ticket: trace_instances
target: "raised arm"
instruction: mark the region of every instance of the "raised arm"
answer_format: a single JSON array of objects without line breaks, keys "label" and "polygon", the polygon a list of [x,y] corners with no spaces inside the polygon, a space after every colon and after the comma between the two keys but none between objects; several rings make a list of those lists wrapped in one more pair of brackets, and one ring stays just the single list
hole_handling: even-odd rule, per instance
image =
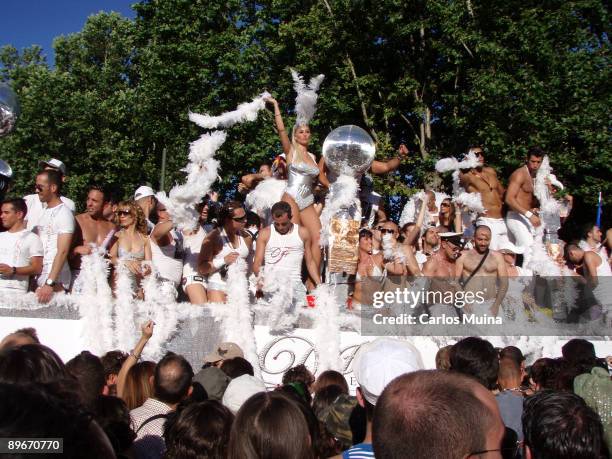
[{"label": "raised arm", "polygon": [[286,131],[280,110],[278,103],[273,97],[265,98],[265,101],[273,105],[275,126],[277,128],[283,150],[287,157],[288,164],[290,161],[290,156],[292,148],[290,139]]},{"label": "raised arm", "polygon": [[412,245],[416,241],[420,234],[424,219],[425,212],[427,207],[427,203],[424,199],[421,203],[421,207],[414,226],[410,228],[409,233],[405,236],[405,240],[407,244]]},{"label": "raised arm", "polygon": [[408,153],[407,147],[403,144],[401,144],[398,150],[398,154],[396,157],[384,162],[380,161],[373,161],[371,168],[372,173],[378,175],[382,175],[393,171],[397,169],[400,165],[403,159],[407,157]]},{"label": "raised arm", "polygon": [[141,337],[132,351],[124,362],[117,376],[117,382],[116,386],[117,390],[117,395],[119,398],[123,398],[126,379],[129,371],[139,360],[145,346],[151,337],[154,329],[154,322],[150,320],[141,327]]},{"label": "raised arm", "polygon": [[151,232],[150,237],[160,247],[168,245],[170,243],[169,236],[171,230],[173,226],[173,221],[169,220],[157,224]]}]

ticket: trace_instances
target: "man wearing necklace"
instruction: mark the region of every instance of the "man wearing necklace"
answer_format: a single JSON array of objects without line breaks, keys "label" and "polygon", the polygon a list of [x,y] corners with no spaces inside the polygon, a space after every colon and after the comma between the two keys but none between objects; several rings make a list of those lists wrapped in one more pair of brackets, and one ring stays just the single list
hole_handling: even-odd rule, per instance
[{"label": "man wearing necklace", "polygon": [[37,222],[34,231],[41,239],[44,251],[42,272],[38,279],[38,288],[35,292],[39,302],[48,303],[51,299],[54,292],[66,291],[70,287],[71,275],[67,260],[75,227],[75,222],[73,214],[60,199],[62,181],[60,173],[54,170],[46,170],[39,173],[36,178],[36,189],[40,202],[47,205]]},{"label": "man wearing necklace", "polygon": [[460,171],[460,183],[466,191],[470,193],[475,192],[480,193],[483,205],[487,212],[479,215],[475,225],[487,225],[491,230],[491,236],[490,249],[497,250],[501,245],[505,245],[508,241],[508,230],[502,215],[504,189],[497,177],[497,173],[493,168],[486,166],[482,146],[473,146],[468,151],[474,153],[479,160],[479,166],[466,171]]},{"label": "man wearing necklace", "polygon": [[538,215],[539,203],[534,194],[534,183],[537,172],[541,165],[545,153],[540,147],[531,147],[528,151],[526,164],[513,172],[510,178],[505,200],[510,209],[507,214],[506,222],[508,229],[513,237],[515,245],[521,248],[524,254],[523,266],[527,266],[530,259],[531,247],[534,241],[535,228],[540,226],[541,222]]}]

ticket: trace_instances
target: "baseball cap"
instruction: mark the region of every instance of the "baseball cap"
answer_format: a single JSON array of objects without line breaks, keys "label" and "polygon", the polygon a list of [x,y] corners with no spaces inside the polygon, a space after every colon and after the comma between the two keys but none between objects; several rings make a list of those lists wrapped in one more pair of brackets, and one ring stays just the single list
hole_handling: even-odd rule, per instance
[{"label": "baseball cap", "polygon": [[222,342],[217,346],[216,350],[208,354],[204,358],[204,362],[212,363],[220,360],[224,360],[231,359],[236,357],[240,357],[244,358],[244,354],[242,350],[236,343],[230,342]]},{"label": "baseball cap", "polygon": [[246,374],[232,380],[227,387],[222,398],[222,403],[235,414],[246,401],[252,396],[258,393],[266,391],[265,383],[251,375]]},{"label": "baseball cap", "polygon": [[374,406],[378,398],[384,389],[392,380],[401,375],[424,369],[421,355],[414,345],[407,341],[389,338],[379,338],[371,342],[362,345],[357,352],[353,361],[353,372],[356,379],[366,400]]},{"label": "baseball cap", "polygon": [[155,193],[151,187],[147,186],[140,186],[135,192],[134,196],[134,200],[138,200],[145,197],[151,196],[155,196]]},{"label": "baseball cap", "polygon": [[40,161],[39,163],[39,167],[43,168],[48,167],[50,167],[59,171],[62,175],[66,175],[67,171],[65,164],[61,161],[55,158],[52,158],[46,161]]}]

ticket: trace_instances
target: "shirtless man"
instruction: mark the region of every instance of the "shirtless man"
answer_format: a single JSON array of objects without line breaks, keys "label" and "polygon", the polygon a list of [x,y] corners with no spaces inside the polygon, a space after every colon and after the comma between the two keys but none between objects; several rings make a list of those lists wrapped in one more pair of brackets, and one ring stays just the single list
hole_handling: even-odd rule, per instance
[{"label": "shirtless man", "polygon": [[72,272],[73,286],[76,282],[81,269],[81,257],[92,253],[93,249],[92,244],[107,251],[111,244],[115,230],[115,225],[104,217],[104,211],[105,207],[108,202],[107,192],[98,186],[93,185],[89,187],[86,203],[86,212],[75,216],[76,222],[75,235],[73,239],[73,245],[70,254],[69,261]]},{"label": "shirtless man", "polygon": [[[439,233],[440,244],[440,248],[431,255],[425,263],[422,271],[423,275],[428,278],[429,284],[427,289],[428,297],[435,297],[435,293],[440,292],[443,296],[446,292],[458,290],[453,281],[455,274],[455,264],[461,253],[462,246],[461,233]],[[452,304],[429,304],[429,314],[433,316],[447,315],[456,316],[457,312]]]},{"label": "shirtless man", "polygon": [[469,152],[474,153],[479,160],[479,166],[466,171],[460,171],[460,184],[469,193],[475,192],[480,193],[483,205],[487,213],[479,214],[476,225],[487,225],[492,231],[490,249],[497,250],[503,245],[507,245],[508,239],[508,232],[507,227],[502,215],[504,189],[497,177],[496,171],[492,168],[485,165],[483,150],[482,146],[475,146],[470,148]]},{"label": "shirtless man", "polygon": [[506,221],[508,229],[513,237],[515,245],[521,249],[524,255],[523,266],[527,267],[531,257],[531,247],[534,241],[535,228],[540,226],[541,222],[538,216],[539,203],[534,194],[534,183],[537,172],[541,165],[545,151],[538,147],[532,147],[528,151],[526,164],[511,174],[505,200],[510,209],[507,214]]},{"label": "shirtless man", "polygon": [[[507,270],[506,264],[501,254],[490,250],[491,230],[487,226],[481,225],[476,228],[474,236],[474,248],[464,253],[458,258],[455,268],[455,277],[459,279],[464,291],[479,292],[485,300],[495,299],[489,311],[491,315],[497,316],[499,312],[499,307],[506,293],[508,287]],[[479,312],[470,309],[479,303],[465,306],[466,312]]]},{"label": "shirtless man", "polygon": [[265,162],[259,166],[258,173],[253,173],[242,176],[241,181],[238,185],[238,192],[242,194],[246,194],[252,190],[262,181],[268,178],[272,177],[272,166],[269,162]]}]

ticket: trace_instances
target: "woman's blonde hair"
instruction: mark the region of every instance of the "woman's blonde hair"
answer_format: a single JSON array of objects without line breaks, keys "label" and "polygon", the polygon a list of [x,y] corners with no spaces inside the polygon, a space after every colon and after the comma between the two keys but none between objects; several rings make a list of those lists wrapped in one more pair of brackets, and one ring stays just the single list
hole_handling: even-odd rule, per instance
[{"label": "woman's blonde hair", "polygon": [[[135,217],[135,227],[138,232],[144,235],[148,234],[146,219],[143,211],[141,207],[133,200],[123,201],[119,202],[117,209],[118,210],[126,207],[130,209],[131,215]],[[118,213],[116,213],[113,222],[114,224],[119,225],[119,218]]]},{"label": "woman's blonde hair", "polygon": [[[295,139],[295,134],[300,127],[307,127],[310,131],[310,126],[307,124],[295,124],[292,130],[291,143],[294,155],[293,161],[296,162],[296,156],[299,158],[297,162],[305,162],[305,160],[301,151],[298,147],[298,145]],[[306,150],[306,155],[308,154]]]},{"label": "woman's blonde hair", "polygon": [[153,396],[154,392],[151,382],[151,378],[154,374],[155,366],[155,362],[146,361],[138,363],[128,370],[122,396],[129,410],[139,407],[149,398]]}]

